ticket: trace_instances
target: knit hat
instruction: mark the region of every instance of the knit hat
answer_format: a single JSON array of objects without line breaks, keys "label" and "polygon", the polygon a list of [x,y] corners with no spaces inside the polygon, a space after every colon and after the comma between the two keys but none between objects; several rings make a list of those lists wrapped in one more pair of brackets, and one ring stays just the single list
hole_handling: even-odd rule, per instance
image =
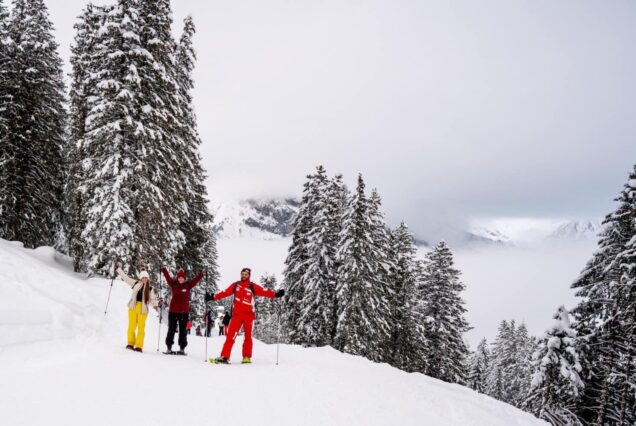
[{"label": "knit hat", "polygon": [[183,269],[181,268],[180,268],[177,273],[176,276],[177,280],[180,277],[186,278],[186,275]]},{"label": "knit hat", "polygon": [[139,279],[145,278],[150,279],[150,277],[147,271],[143,268],[142,269],[138,276]]}]

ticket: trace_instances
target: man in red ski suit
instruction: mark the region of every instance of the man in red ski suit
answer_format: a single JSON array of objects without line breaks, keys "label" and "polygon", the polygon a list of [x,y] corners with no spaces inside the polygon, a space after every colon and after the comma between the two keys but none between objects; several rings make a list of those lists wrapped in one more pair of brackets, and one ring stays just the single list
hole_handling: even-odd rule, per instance
[{"label": "man in red ski suit", "polygon": [[227,289],[212,296],[208,295],[207,300],[219,300],[234,295],[234,300],[232,310],[232,315],[227,332],[226,340],[222,349],[221,356],[215,359],[210,359],[211,362],[218,363],[229,363],[230,354],[237,334],[242,326],[244,330],[244,339],[242,351],[243,363],[250,363],[252,354],[252,332],[255,315],[253,303],[255,296],[260,296],[270,298],[279,298],[284,296],[284,290],[273,291],[262,287],[250,281],[251,270],[245,267],[241,272],[241,280],[230,285]]}]

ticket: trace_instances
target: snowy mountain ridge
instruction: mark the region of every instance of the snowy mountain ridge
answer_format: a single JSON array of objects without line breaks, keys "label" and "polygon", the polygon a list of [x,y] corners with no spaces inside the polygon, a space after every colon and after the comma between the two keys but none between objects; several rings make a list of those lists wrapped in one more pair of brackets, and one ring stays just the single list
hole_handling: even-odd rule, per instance
[{"label": "snowy mountain ridge", "polygon": [[[601,228],[600,222],[590,220],[572,220],[514,219],[498,219],[472,223],[464,228],[448,225],[439,228],[431,235],[415,235],[417,245],[426,247],[441,238],[456,247],[513,246],[542,241],[577,241],[595,238]],[[227,201],[214,203],[212,210],[215,216],[214,229],[219,237],[226,239],[245,238],[272,240],[289,237],[293,229],[293,221],[299,210],[300,200],[292,198],[267,198],[263,199],[250,199],[239,201]]]},{"label": "snowy mountain ridge", "polygon": [[[280,345],[280,364],[276,365],[277,346],[254,341],[254,365],[240,365],[241,336],[236,343],[230,366],[203,363],[205,357],[218,354],[225,338],[215,334],[207,340],[194,334],[188,337],[187,357],[168,357],[155,350],[158,341],[163,349],[166,330],[165,321],[161,329],[156,313],[151,312],[147,318],[144,354],[126,351],[127,303],[131,289],[119,279],[114,281],[107,315],[103,312],[112,281],[73,273],[66,260],[46,246],[35,250],[24,249],[20,244],[0,240],[0,379],[4,385],[0,390],[0,403],[4,424],[48,425],[88,424],[95,425],[134,424],[209,424],[212,417],[217,424],[314,425],[385,425],[389,424],[447,426],[538,426],[546,423],[521,410],[459,385],[446,383],[420,374],[403,372],[386,364],[374,363],[358,356],[343,354],[329,347],[308,348],[292,345]],[[156,411],[155,406],[171,408]],[[237,397],[248,392],[249,398]],[[39,409],[32,409],[35,400]]]}]

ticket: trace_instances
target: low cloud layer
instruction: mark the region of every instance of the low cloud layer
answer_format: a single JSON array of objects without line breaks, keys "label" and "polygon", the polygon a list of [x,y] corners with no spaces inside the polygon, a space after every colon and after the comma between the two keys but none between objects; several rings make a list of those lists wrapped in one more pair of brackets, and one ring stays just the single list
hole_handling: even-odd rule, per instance
[{"label": "low cloud layer", "polygon": [[[390,223],[405,219],[420,234],[442,222],[466,223],[469,218],[497,216],[597,216],[608,210],[636,159],[636,51],[632,48],[636,35],[636,5],[632,2],[474,2],[370,1],[328,0],[319,2],[255,1],[212,2],[196,0],[173,1],[176,26],[186,14],[192,14],[199,30],[195,40],[198,56],[195,99],[211,196],[215,199],[295,195],[301,191],[304,175],[320,162],[332,173],[343,173],[352,184],[358,172],[365,174],[369,187],[377,187],[382,194]],[[84,1],[48,0],[65,61],[73,35],[72,24]]]}]

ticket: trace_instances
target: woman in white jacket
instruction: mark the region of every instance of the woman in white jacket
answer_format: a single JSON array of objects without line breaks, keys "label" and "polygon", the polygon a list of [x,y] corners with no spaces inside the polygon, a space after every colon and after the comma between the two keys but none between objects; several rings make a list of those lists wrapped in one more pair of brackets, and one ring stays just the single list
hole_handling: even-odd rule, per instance
[{"label": "woman in white jacket", "polygon": [[143,348],[145,333],[145,324],[148,313],[148,305],[150,304],[156,310],[158,310],[158,301],[154,289],[150,284],[149,275],[147,271],[142,268],[137,280],[130,278],[121,268],[117,268],[116,271],[123,281],[132,287],[132,294],[128,306],[129,323],[127,336],[128,342],[126,349],[142,352]]}]

